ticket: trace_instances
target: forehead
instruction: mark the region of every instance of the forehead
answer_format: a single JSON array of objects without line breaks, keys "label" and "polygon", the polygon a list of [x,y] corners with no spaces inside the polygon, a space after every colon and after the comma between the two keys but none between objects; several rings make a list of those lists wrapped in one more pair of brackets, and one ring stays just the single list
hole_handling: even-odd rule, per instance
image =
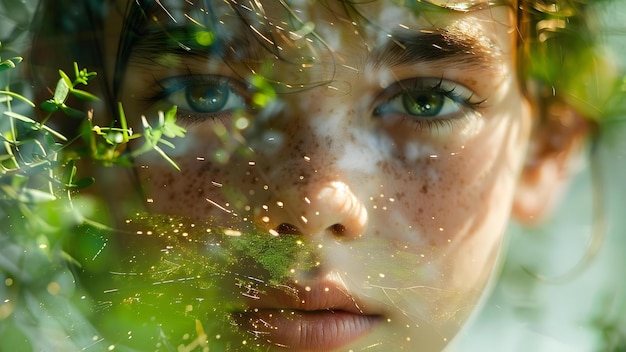
[{"label": "forehead", "polygon": [[[466,1],[444,0],[328,0],[324,1],[296,0],[279,1],[249,0],[245,1],[229,0],[206,0],[193,2],[186,0],[145,0],[138,6],[131,4],[134,10],[143,12],[143,16],[133,16],[127,20],[132,21],[135,28],[144,29],[151,26],[165,28],[195,25],[199,29],[205,29],[218,36],[249,35],[252,31],[261,41],[278,46],[280,41],[292,42],[308,38],[309,43],[314,41],[311,37],[324,32],[328,34],[324,39],[329,41],[327,45],[332,45],[331,33],[346,32],[370,41],[374,40],[374,45],[379,44],[398,31],[414,31],[419,33],[429,29],[443,29],[456,25],[459,33],[473,27],[476,35],[487,22],[509,24],[509,19],[493,14],[496,7],[511,7],[511,0],[470,0]],[[459,30],[459,21],[465,21],[465,27]],[[475,23],[469,23],[472,18]]]},{"label": "forehead", "polygon": [[[306,0],[276,1],[251,0],[247,1],[225,0],[207,0],[196,2],[184,0],[148,0],[139,5],[133,1],[126,21],[138,36],[140,42],[160,43],[169,42],[172,47],[180,47],[193,54],[193,48],[202,55],[203,43],[210,43],[213,52],[221,44],[221,49],[236,48],[239,59],[248,58],[259,53],[259,48],[266,49],[276,57],[296,60],[295,64],[308,65],[330,51],[335,58],[341,52],[355,53],[354,49],[367,52],[373,52],[375,57],[379,48],[393,46],[395,50],[385,50],[384,54],[419,55],[427,61],[431,59],[441,60],[449,56],[457,58],[459,50],[482,57],[497,56],[511,43],[514,22],[511,0],[478,0],[468,1],[434,0],[427,1],[411,0],[369,0],[365,1],[341,0],[314,1]],[[399,49],[418,49],[399,54]],[[151,33],[156,35],[151,37],[145,35]]]}]

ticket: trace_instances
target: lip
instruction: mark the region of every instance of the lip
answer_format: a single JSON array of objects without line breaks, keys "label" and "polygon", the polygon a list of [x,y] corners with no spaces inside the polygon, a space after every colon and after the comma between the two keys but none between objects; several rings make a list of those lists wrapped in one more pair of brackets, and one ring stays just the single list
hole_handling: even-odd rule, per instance
[{"label": "lip", "polygon": [[326,351],[341,347],[365,335],[384,319],[381,314],[368,311],[366,305],[343,288],[333,283],[325,283],[302,287],[297,285],[290,286],[290,291],[277,290],[265,293],[257,299],[248,301],[248,309],[232,314],[241,327],[253,335],[259,342],[263,341],[269,344],[298,351]]}]

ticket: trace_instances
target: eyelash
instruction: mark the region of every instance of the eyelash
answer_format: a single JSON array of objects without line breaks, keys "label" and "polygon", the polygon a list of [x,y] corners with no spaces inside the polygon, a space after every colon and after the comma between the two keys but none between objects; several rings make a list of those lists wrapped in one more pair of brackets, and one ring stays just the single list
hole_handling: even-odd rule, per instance
[{"label": "eyelash", "polygon": [[[417,130],[432,130],[444,127],[452,127],[477,113],[484,100],[473,101],[474,93],[469,89],[459,84],[442,79],[424,78],[412,78],[395,83],[387,88],[377,100],[383,102],[376,105],[373,113],[375,117],[383,119],[391,119],[399,117],[404,121],[409,121]],[[439,113],[447,105],[442,105],[434,114],[429,115],[430,111],[423,110],[424,116],[419,116],[408,111],[406,98],[412,93],[418,93],[414,97],[441,99],[441,104],[454,104],[458,111],[441,115]],[[413,101],[416,107],[420,104],[430,107],[431,101]],[[398,109],[392,106],[402,103],[402,108]],[[402,100],[401,102],[395,100]]]}]

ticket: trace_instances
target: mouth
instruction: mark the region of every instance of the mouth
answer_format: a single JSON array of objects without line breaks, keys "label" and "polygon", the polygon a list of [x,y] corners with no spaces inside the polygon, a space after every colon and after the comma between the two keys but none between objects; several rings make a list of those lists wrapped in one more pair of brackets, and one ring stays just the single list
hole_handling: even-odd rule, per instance
[{"label": "mouth", "polygon": [[383,316],[366,310],[362,303],[358,301],[344,289],[333,285],[318,285],[314,287],[294,287],[294,292],[290,294],[282,291],[267,293],[254,302],[249,302],[249,308],[242,312],[233,313],[233,316],[242,329],[253,335],[257,341],[297,351],[326,351],[341,347],[357,339],[366,335],[378,324],[383,320]]}]

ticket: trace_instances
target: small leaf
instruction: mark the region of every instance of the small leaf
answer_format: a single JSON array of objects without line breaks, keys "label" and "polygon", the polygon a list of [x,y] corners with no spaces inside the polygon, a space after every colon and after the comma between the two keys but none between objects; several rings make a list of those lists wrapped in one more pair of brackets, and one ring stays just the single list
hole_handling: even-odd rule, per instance
[{"label": "small leaf", "polygon": [[172,166],[178,171],[181,171],[180,167],[176,164],[176,162],[167,155],[161,148],[157,146],[153,146],[153,149],[157,152]]},{"label": "small leaf", "polygon": [[159,143],[173,149],[175,149],[175,145],[171,142],[167,140],[163,139],[159,139],[158,142]]},{"label": "small leaf", "polygon": [[0,72],[8,69],[12,69],[16,67],[23,59],[20,57],[14,57],[0,62]]},{"label": "small leaf", "polygon": [[19,193],[17,200],[21,202],[28,203],[40,203],[52,201],[57,198],[52,194],[35,189],[24,189]]},{"label": "small leaf", "polygon": [[73,87],[72,82],[68,75],[63,71],[61,70],[59,70],[59,74],[62,80],[64,80],[66,84],[69,87]]},{"label": "small leaf", "polygon": [[67,139],[65,136],[51,128],[45,125],[41,125],[41,127],[42,129],[47,131],[54,136],[59,139],[63,141],[67,141]]},{"label": "small leaf", "polygon": [[79,63],[75,62],[73,64],[75,77],[77,78],[77,79],[81,77],[81,73],[79,69],[78,64]]},{"label": "small leaf", "polygon": [[77,189],[82,189],[86,188],[90,186],[95,182],[95,178],[91,177],[86,177],[81,179],[80,179],[73,184],[72,186]]},{"label": "small leaf", "polygon": [[36,105],[27,98],[19,94],[10,91],[6,91],[2,90],[4,91],[0,91],[0,95],[1,94],[8,96],[12,98],[15,98],[22,101],[26,103],[32,107],[36,107],[34,106]]},{"label": "small leaf", "polygon": [[87,116],[84,112],[64,105],[60,107],[63,112],[67,115],[73,118],[79,119],[83,119]]},{"label": "small leaf", "polygon": [[178,107],[174,106],[164,114],[163,128],[162,129],[165,136],[169,138],[184,137],[186,133],[186,129],[176,124],[176,118],[177,108]]},{"label": "small leaf", "polygon": [[70,87],[66,81],[65,79],[61,78],[58,82],[55,91],[54,96],[53,98],[55,102],[60,103],[64,103],[66,100],[69,93]]},{"label": "small leaf", "polygon": [[65,170],[63,177],[63,182],[67,185],[72,185],[75,176],[77,171],[77,169],[73,160],[71,160],[66,167]]},{"label": "small leaf", "polygon": [[58,111],[59,108],[55,101],[51,99],[46,101],[45,101],[40,104],[40,108],[44,111],[49,113],[53,113],[57,111]]},{"label": "small leaf", "polygon": [[71,89],[71,94],[78,98],[82,100],[89,101],[99,101],[100,99],[96,96],[88,92],[82,90],[76,89]]},{"label": "small leaf", "polygon": [[121,128],[123,129],[123,142],[127,142],[128,141],[128,137],[131,133],[128,133],[128,127],[126,117],[121,102],[118,102],[119,113],[120,119]]},{"label": "small leaf", "polygon": [[15,65],[12,61],[8,60],[7,61],[1,62],[0,65],[0,72],[5,71],[3,70],[11,69],[16,67]]},{"label": "small leaf", "polygon": [[10,111],[4,111],[3,113],[8,116],[13,118],[33,125],[37,124],[38,123],[34,120],[24,115],[20,114]]}]

